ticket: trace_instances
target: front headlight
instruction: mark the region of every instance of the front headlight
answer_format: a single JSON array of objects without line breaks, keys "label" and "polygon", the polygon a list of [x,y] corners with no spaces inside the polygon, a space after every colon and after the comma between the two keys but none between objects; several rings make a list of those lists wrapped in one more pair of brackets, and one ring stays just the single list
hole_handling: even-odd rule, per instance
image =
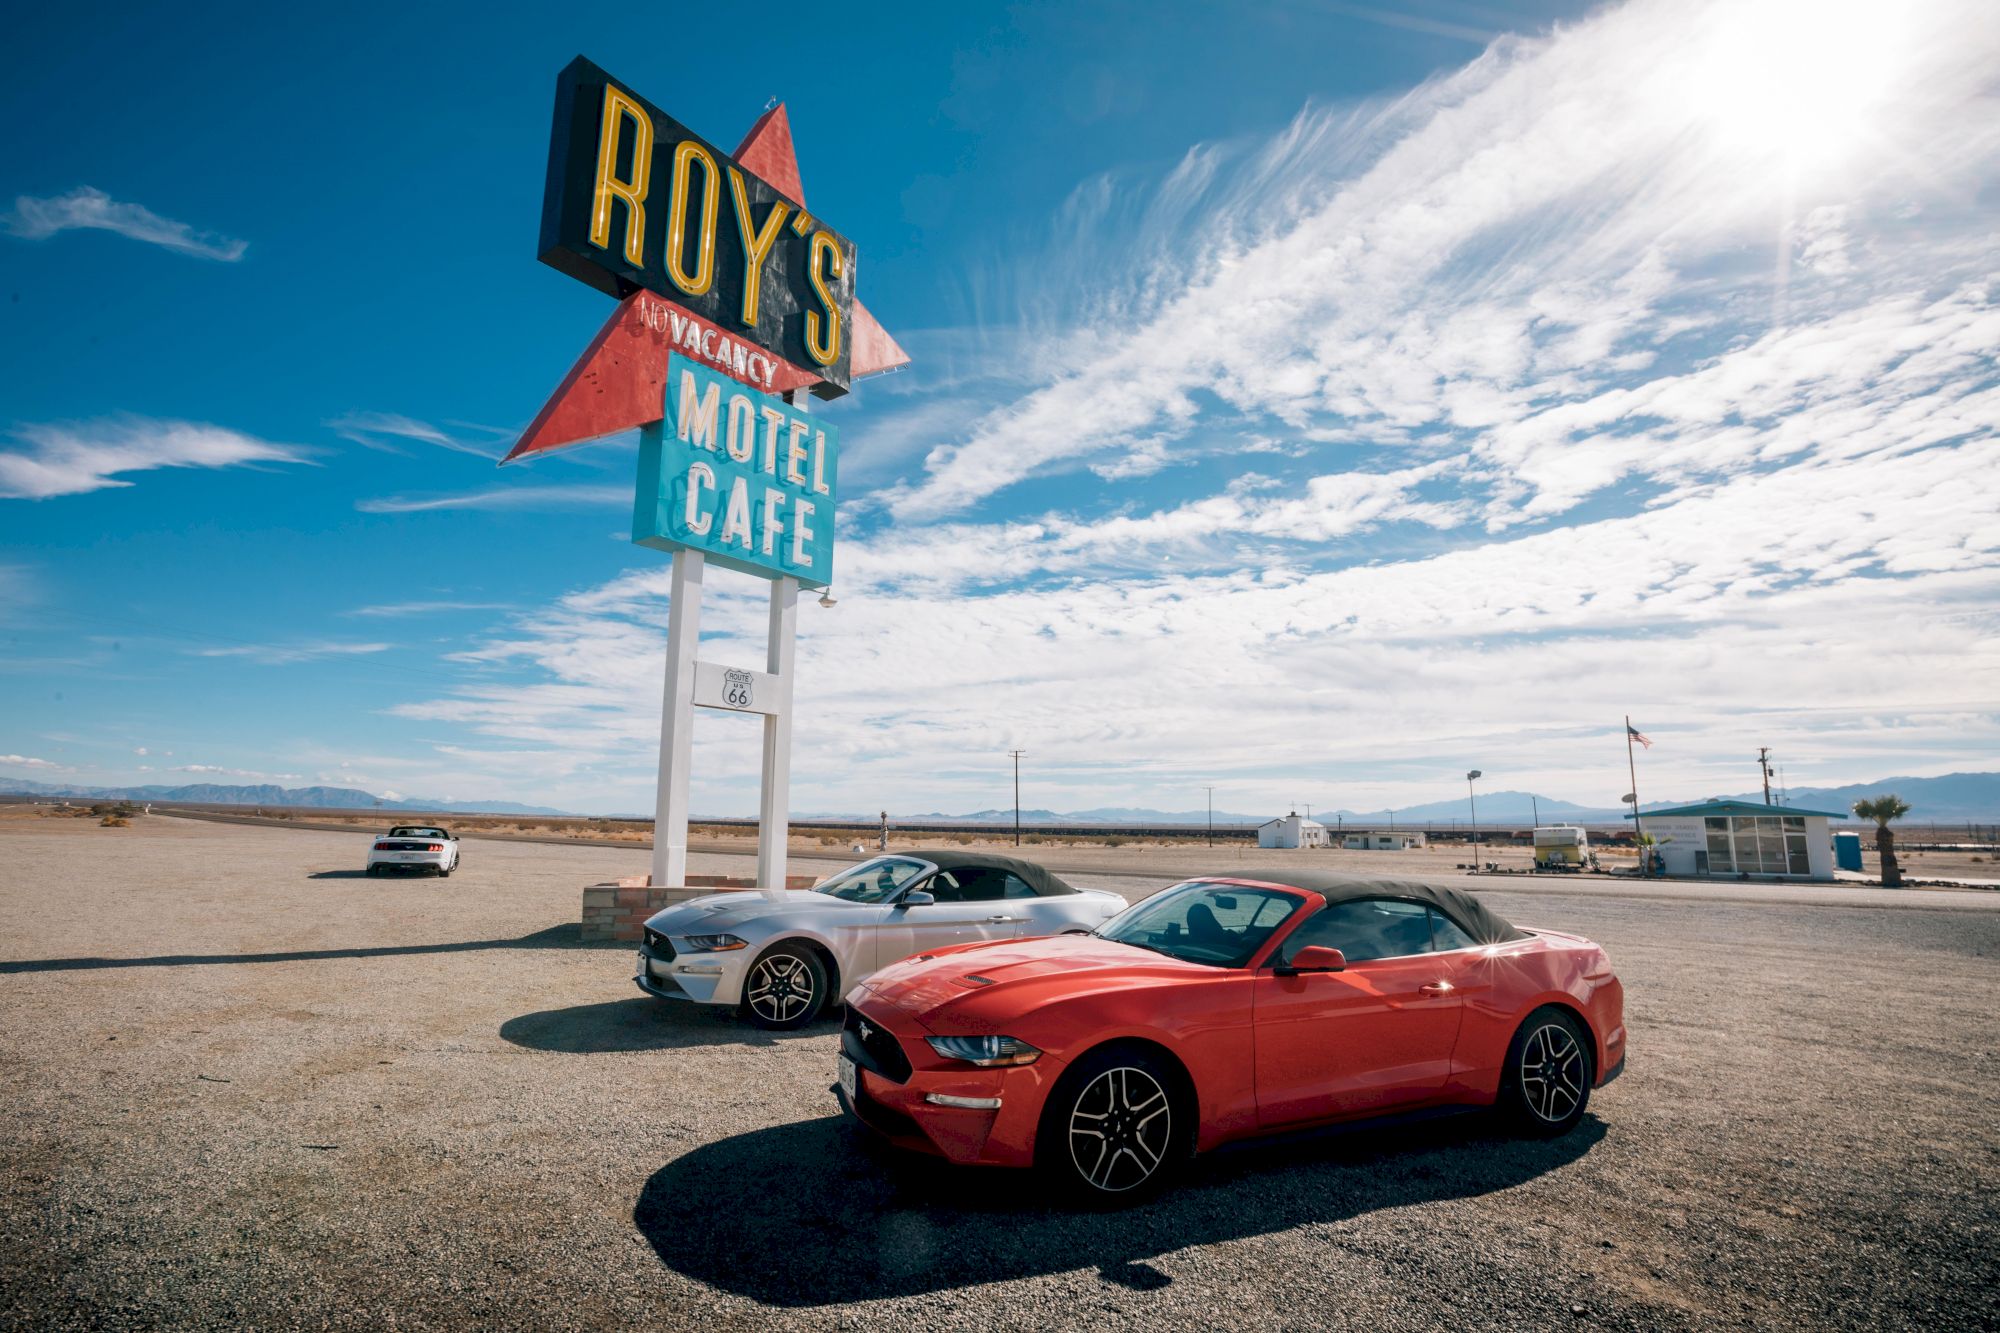
[{"label": "front headlight", "polygon": [[985,1067],[1025,1065],[1033,1063],[1043,1053],[1038,1049],[1011,1036],[976,1036],[942,1037],[933,1036],[926,1039],[934,1051],[942,1057],[966,1062]]},{"label": "front headlight", "polygon": [[728,934],[715,934],[711,935],[693,935],[686,937],[688,943],[694,951],[731,951],[744,949],[748,946],[742,939]]}]

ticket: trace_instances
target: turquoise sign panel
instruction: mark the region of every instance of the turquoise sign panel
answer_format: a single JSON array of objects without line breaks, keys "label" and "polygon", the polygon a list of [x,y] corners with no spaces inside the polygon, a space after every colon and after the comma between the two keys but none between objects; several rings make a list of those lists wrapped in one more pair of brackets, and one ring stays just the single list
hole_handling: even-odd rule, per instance
[{"label": "turquoise sign panel", "polygon": [[642,435],[632,541],[657,550],[694,549],[722,566],[766,578],[793,576],[806,588],[823,588],[831,582],[838,457],[837,432],[830,423],[675,353],[669,361],[662,429]]}]

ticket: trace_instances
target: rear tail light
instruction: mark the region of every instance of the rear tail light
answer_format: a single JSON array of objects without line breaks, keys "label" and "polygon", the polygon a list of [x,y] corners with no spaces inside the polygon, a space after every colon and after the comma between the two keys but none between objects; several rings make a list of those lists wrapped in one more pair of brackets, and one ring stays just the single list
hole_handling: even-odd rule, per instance
[{"label": "rear tail light", "polygon": [[377,842],[374,846],[373,850],[382,851],[390,850],[390,845],[386,842]]},{"label": "rear tail light", "polygon": [[443,850],[442,844],[432,843],[427,845],[426,850],[432,852],[438,852]]}]

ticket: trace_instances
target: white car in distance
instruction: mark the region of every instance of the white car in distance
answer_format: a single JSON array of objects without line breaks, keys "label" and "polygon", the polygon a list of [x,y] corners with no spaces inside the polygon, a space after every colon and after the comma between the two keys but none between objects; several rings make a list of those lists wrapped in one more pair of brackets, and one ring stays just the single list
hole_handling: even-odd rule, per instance
[{"label": "white car in distance", "polygon": [[392,870],[429,871],[447,878],[459,864],[459,838],[438,826],[395,826],[372,842],[366,864],[366,874],[373,876]]},{"label": "white car in distance", "polygon": [[646,921],[634,981],[655,997],[737,1007],[760,1028],[787,1029],[807,1025],[832,1001],[878,969],[925,950],[963,943],[1091,931],[1126,908],[1125,899],[1107,891],[1075,888],[1040,866],[1010,857],[951,851],[917,851],[879,856],[832,876],[811,890],[758,890],[713,894],[665,909]]}]

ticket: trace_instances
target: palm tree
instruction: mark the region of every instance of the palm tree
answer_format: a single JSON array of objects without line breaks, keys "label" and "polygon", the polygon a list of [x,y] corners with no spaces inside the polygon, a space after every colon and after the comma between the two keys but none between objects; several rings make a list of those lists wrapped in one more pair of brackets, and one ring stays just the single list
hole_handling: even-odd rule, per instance
[{"label": "palm tree", "polygon": [[1881,866],[1882,882],[1885,887],[1902,887],[1902,875],[1894,855],[1893,835],[1889,827],[1890,822],[1909,814],[1911,806],[1893,793],[1874,798],[1858,800],[1852,806],[1856,818],[1877,822],[1876,845]]}]

